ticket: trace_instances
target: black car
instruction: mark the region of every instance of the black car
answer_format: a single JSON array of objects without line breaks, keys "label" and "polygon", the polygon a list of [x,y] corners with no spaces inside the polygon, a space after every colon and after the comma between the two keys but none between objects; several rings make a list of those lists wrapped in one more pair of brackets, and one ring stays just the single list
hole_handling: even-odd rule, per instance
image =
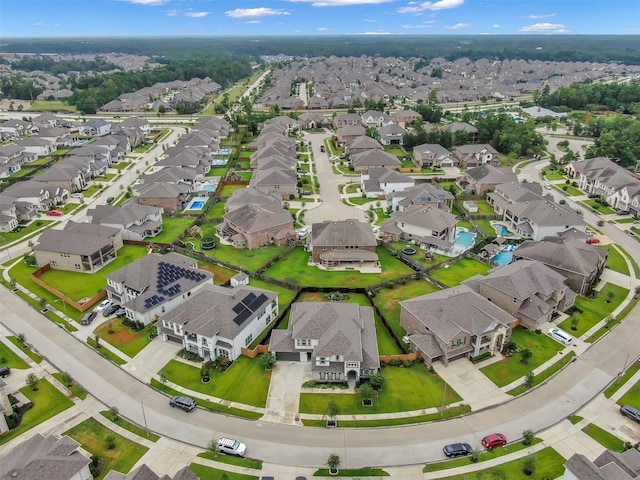
[{"label": "black car", "polygon": [[10,368],[5,366],[1,366],[0,369],[0,376],[1,378],[5,378],[11,374],[11,370]]},{"label": "black car", "polygon": [[625,416],[639,423],[640,423],[640,410],[632,406],[628,405],[622,405],[620,408],[620,413]]},{"label": "black car", "polygon": [[110,316],[117,312],[121,307],[121,306],[116,304],[112,304],[103,311],[103,315],[106,317]]},{"label": "black car", "polygon": [[472,453],[472,449],[470,445],[466,443],[453,443],[455,444],[450,444],[443,447],[443,451],[446,456],[449,457],[466,456]]},{"label": "black car", "polygon": [[94,320],[98,313],[94,311],[86,313],[82,318],[81,321],[81,325],[88,325]]},{"label": "black car", "polygon": [[126,316],[126,309],[123,307],[119,307],[117,311],[115,313],[117,317],[122,317]]}]

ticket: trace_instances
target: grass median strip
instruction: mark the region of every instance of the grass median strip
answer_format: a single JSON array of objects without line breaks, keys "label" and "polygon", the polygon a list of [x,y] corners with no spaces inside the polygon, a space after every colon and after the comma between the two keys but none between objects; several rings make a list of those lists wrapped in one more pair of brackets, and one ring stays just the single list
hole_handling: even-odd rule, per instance
[{"label": "grass median strip", "polygon": [[22,343],[17,337],[13,336],[7,336],[6,338],[16,346],[22,350],[28,357],[36,363],[39,364],[42,362],[42,357],[38,354],[32,350],[27,345]]},{"label": "grass median strip", "polygon": [[329,469],[320,469],[314,472],[313,476],[322,476],[353,477],[357,478],[360,477],[377,477],[390,476],[389,473],[382,469],[378,468],[363,468],[359,469],[339,469],[339,472],[336,474],[329,473]]},{"label": "grass median strip", "polygon": [[605,398],[609,398],[620,388],[633,377],[640,368],[640,359],[634,363],[620,376],[604,391]]},{"label": "grass median strip", "polygon": [[120,365],[127,363],[126,361],[117,355],[106,348],[102,346],[96,342],[95,338],[88,338],[87,341],[88,345],[95,349],[99,354],[117,364]]},{"label": "grass median strip", "polygon": [[202,480],[224,480],[222,479],[231,480],[259,480],[258,476],[242,474],[218,469],[194,463],[190,463],[189,468]]},{"label": "grass median strip", "polygon": [[87,394],[79,385],[75,384],[71,378],[66,378],[65,374],[58,372],[56,372],[51,375],[63,385],[76,397],[82,400],[86,398]]},{"label": "grass median strip", "polygon": [[130,422],[119,416],[115,420],[113,412],[109,411],[101,411],[100,414],[107,419],[122,428],[142,438],[144,438],[153,442],[157,442],[160,438],[160,436],[148,431],[141,427],[135,424]]}]

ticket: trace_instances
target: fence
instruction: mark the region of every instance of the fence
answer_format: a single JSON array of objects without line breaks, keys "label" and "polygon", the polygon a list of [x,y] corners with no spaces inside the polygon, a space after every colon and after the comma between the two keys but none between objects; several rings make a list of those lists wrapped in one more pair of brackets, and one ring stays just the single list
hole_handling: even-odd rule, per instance
[{"label": "fence", "polygon": [[97,303],[107,295],[106,290],[102,290],[94,296],[82,303],[80,303],[70,298],[40,279],[39,277],[48,271],[52,269],[49,263],[34,272],[31,276],[32,281],[67,304],[79,311],[83,312],[87,310]]}]

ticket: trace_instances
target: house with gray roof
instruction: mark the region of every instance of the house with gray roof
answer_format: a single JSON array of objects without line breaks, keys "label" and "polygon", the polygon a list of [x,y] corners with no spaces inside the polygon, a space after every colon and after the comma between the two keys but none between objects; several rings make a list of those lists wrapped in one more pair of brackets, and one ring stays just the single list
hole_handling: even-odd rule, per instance
[{"label": "house with gray roof", "polygon": [[389,115],[384,112],[379,111],[375,110],[369,110],[361,115],[361,124],[366,127],[374,127],[378,128],[392,123]]},{"label": "house with gray roof", "polygon": [[448,211],[451,211],[451,207],[455,196],[450,192],[433,183],[421,183],[412,187],[399,191],[390,193],[387,197],[387,201],[393,212],[400,211],[404,211],[404,209],[414,205],[430,206]]},{"label": "house with gray roof", "polygon": [[233,361],[241,355],[242,349],[246,348],[263,333],[265,329],[275,321],[279,313],[278,302],[278,293],[245,285],[239,285],[234,288],[229,288],[208,284],[171,311],[161,317],[162,325],[161,332],[165,341],[170,340],[180,343],[186,350],[196,353],[206,360],[223,357]]},{"label": "house with gray roof", "polygon": [[350,155],[350,158],[355,171],[361,171],[366,170],[372,167],[384,167],[395,170],[399,170],[401,166],[401,161],[396,156],[379,149],[372,150],[367,150],[357,154]]},{"label": "house with gray roof", "polygon": [[492,165],[496,167],[500,166],[500,160],[498,156],[498,152],[490,144],[469,144],[456,147],[454,154],[455,157],[458,161],[460,166],[467,168],[477,167],[483,165]]},{"label": "house with gray roof", "polygon": [[378,133],[380,137],[380,143],[385,146],[394,145],[403,145],[404,141],[404,137],[407,132],[404,128],[398,125],[394,124],[387,124],[389,125],[384,125],[378,128]]},{"label": "house with gray roof", "polygon": [[63,230],[51,229],[44,230],[33,249],[38,266],[50,265],[54,269],[88,273],[95,273],[117,257],[117,252],[123,245],[120,229],[86,223],[76,223],[69,221]]},{"label": "house with gray roof", "polygon": [[385,197],[395,192],[400,192],[415,185],[415,180],[394,170],[392,170],[382,167],[372,167],[362,173],[361,178],[361,189],[363,194],[368,198],[380,198]]},{"label": "house with gray roof", "polygon": [[126,474],[121,473],[111,470],[103,480],[198,480],[201,478],[193,472],[188,466],[181,468],[172,478],[168,475],[159,476],[154,472],[145,464],[143,464],[135,468]]},{"label": "house with gray roof", "polygon": [[424,144],[413,147],[413,160],[417,167],[453,167],[458,165],[458,160],[445,148],[438,144]]},{"label": "house with gray roof", "polygon": [[634,448],[631,448],[621,453],[606,450],[592,461],[585,456],[577,453],[571,456],[565,464],[565,471],[560,480],[638,480],[640,477],[640,451]]},{"label": "house with gray roof", "polygon": [[539,329],[544,323],[551,321],[553,316],[560,312],[564,312],[573,306],[577,295],[569,286],[566,278],[541,262],[530,260],[520,260],[507,265],[499,266],[493,269],[486,276],[476,275],[463,283],[519,320],[523,326],[531,330]]},{"label": "house with gray roof", "polygon": [[321,113],[313,112],[305,112],[300,115],[298,119],[299,124],[301,129],[315,129],[327,127],[330,125],[330,120]]},{"label": "house with gray roof", "polygon": [[90,137],[107,135],[111,132],[112,124],[102,119],[91,119],[80,125],[79,126],[79,133]]},{"label": "house with gray roof", "polygon": [[121,207],[110,205],[98,205],[94,208],[87,211],[87,218],[90,223],[108,226],[120,229],[123,240],[135,240],[139,241],[149,237],[153,237],[159,234],[162,230],[162,215],[163,211],[162,207],[141,205],[134,201],[130,201]]},{"label": "house with gray roof", "polygon": [[376,149],[383,150],[383,145],[377,140],[369,136],[363,135],[364,136],[357,137],[353,139],[346,145],[345,152],[349,154],[349,155],[353,155],[367,151]]},{"label": "house with gray roof", "polygon": [[354,113],[344,113],[340,114],[337,114],[333,120],[334,128],[337,130],[345,126],[362,126],[361,118],[358,114]]},{"label": "house with gray roof", "polygon": [[343,145],[348,145],[357,138],[365,135],[366,130],[363,126],[359,125],[346,125],[337,129],[336,134],[336,138],[339,143]]},{"label": "house with gray roof", "polygon": [[537,200],[524,201],[506,205],[503,215],[503,220],[509,223],[509,230],[523,237],[539,240],[549,236],[556,236],[568,230],[573,229],[585,232],[587,225],[583,218],[570,208],[543,197]]},{"label": "house with gray roof", "polygon": [[147,135],[151,133],[152,128],[151,124],[148,120],[140,118],[136,116],[130,116],[121,122],[119,125],[120,128],[129,129],[139,129]]},{"label": "house with gray roof", "polygon": [[93,478],[89,466],[91,460],[80,447],[79,443],[66,436],[60,437],[52,435],[46,437],[39,433],[35,433],[32,437],[19,444],[0,459],[0,480],[89,480]]},{"label": "house with gray roof", "polygon": [[488,190],[493,189],[498,185],[505,183],[514,182],[518,181],[517,176],[510,167],[497,167],[490,164],[486,164],[465,170],[464,175],[457,180],[461,187],[477,195],[481,195]]},{"label": "house with gray roof", "polygon": [[370,224],[352,219],[347,220],[319,222],[312,225],[309,249],[312,253],[311,263],[325,269],[354,269],[363,272],[380,273],[380,265],[376,251],[377,242]]},{"label": "house with gray roof", "polygon": [[243,248],[254,249],[271,244],[282,245],[293,242],[296,238],[296,234],[293,222],[293,218],[289,211],[283,209],[281,203],[261,204],[263,205],[248,204],[240,206],[226,212],[222,223],[216,226],[217,234],[223,242],[231,243],[237,248]]},{"label": "house with gray roof", "polygon": [[608,252],[587,243],[582,239],[558,236],[554,237],[546,237],[539,241],[528,240],[522,243],[518,248],[513,251],[513,260],[534,260],[542,263],[565,277],[570,288],[577,293],[584,295],[588,294],[597,283],[606,265]]},{"label": "house with gray roof", "polygon": [[55,141],[38,136],[29,137],[18,139],[14,142],[19,146],[25,149],[25,151],[30,152],[35,154],[39,157],[43,157],[49,155],[56,150],[56,146]]},{"label": "house with gray roof", "polygon": [[106,288],[109,299],[125,308],[127,318],[147,324],[151,323],[175,308],[206,285],[213,283],[213,274],[205,270],[198,269],[197,261],[179,254],[172,252],[164,255],[152,253],[142,257],[108,275]]},{"label": "house with gray roof", "polygon": [[275,204],[282,205],[282,197],[276,193],[266,193],[259,189],[251,187],[247,187],[239,190],[235,190],[225,203],[224,207],[225,213],[246,205],[270,205]]},{"label": "house with gray roof", "polygon": [[410,123],[422,118],[421,114],[410,109],[406,109],[390,113],[390,119],[395,123],[399,125],[404,128]]},{"label": "house with gray roof", "polygon": [[278,194],[284,199],[288,199],[294,196],[298,193],[298,189],[297,185],[298,179],[295,170],[291,169],[286,169],[274,167],[263,168],[255,171],[253,176],[250,181],[250,186],[259,189],[268,194]]},{"label": "house with gray roof", "polygon": [[313,379],[320,382],[348,382],[353,387],[359,380],[369,378],[380,371],[379,353],[377,345],[373,309],[368,306],[361,306],[354,303],[319,302],[299,302],[292,304],[288,330],[272,330],[269,350],[275,354],[278,360],[310,362]]},{"label": "house with gray roof", "polygon": [[461,358],[473,358],[488,352],[494,354],[501,351],[505,343],[509,341],[512,329],[517,320],[508,313],[466,285],[461,285],[457,287],[443,290],[400,302],[400,324],[407,332],[410,348],[421,355],[427,365],[440,360],[446,367],[451,361]]},{"label": "house with gray roof", "polygon": [[511,182],[503,184],[497,185],[493,191],[486,194],[487,201],[498,215],[502,215],[508,205],[520,202],[526,202],[540,200],[542,197],[542,184],[535,182],[522,183],[516,182]]}]

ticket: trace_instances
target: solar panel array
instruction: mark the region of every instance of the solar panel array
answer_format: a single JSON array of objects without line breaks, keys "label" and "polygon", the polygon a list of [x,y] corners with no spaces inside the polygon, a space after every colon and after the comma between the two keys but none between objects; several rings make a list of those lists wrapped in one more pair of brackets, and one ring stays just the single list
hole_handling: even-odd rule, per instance
[{"label": "solar panel array", "polygon": [[205,279],[206,275],[202,273],[165,262],[159,262],[157,272],[157,278],[156,289],[160,295],[155,294],[149,298],[145,300],[144,307],[148,309],[162,302],[167,298],[173,297],[181,292],[182,286],[177,280],[184,279],[198,282]]},{"label": "solar panel array", "polygon": [[233,321],[239,326],[258,310],[257,309],[269,298],[264,294],[257,296],[253,293],[249,293],[245,298],[232,309],[236,315]]}]

